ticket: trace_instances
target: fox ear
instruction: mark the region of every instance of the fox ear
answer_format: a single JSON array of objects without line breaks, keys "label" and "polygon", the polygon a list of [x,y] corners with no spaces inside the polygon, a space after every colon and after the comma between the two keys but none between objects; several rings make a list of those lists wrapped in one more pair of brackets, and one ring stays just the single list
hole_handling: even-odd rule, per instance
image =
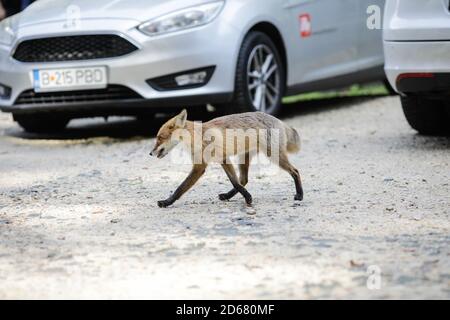
[{"label": "fox ear", "polygon": [[176,125],[181,128],[184,128],[187,120],[187,112],[185,108],[177,117],[176,120]]}]

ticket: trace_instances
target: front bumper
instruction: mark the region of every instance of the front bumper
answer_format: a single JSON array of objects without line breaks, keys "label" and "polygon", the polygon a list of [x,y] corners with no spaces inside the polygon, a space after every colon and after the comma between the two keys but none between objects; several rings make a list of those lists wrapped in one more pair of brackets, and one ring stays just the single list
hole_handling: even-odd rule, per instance
[{"label": "front bumper", "polygon": [[[421,92],[431,92],[441,90],[443,85],[442,81],[446,81],[446,77],[439,76],[436,82],[436,77],[432,78],[428,74],[446,74],[450,73],[450,41],[384,41],[385,58],[385,68],[386,74],[392,87],[400,93]],[[420,83],[414,82],[413,78],[421,78]],[[404,76],[408,74],[417,75],[415,76]],[[448,87],[450,87],[450,83],[447,83]]]},{"label": "front bumper", "polygon": [[[61,111],[91,108],[107,108],[108,106],[126,109],[132,103],[133,107],[148,108],[167,106],[177,106],[195,105],[207,103],[227,102],[231,99],[234,85],[235,62],[237,58],[240,38],[239,32],[231,26],[222,24],[217,18],[213,23],[199,28],[173,34],[152,38],[141,33],[135,27],[125,30],[114,31],[97,28],[102,23],[86,23],[85,30],[74,34],[119,34],[140,47],[137,51],[122,57],[92,60],[42,63],[24,63],[14,60],[11,56],[12,48],[0,47],[0,83],[11,88],[10,98],[0,98],[0,109],[7,112],[29,112],[43,110],[57,110]],[[16,104],[17,99],[22,92],[33,90],[32,72],[36,69],[84,67],[91,66],[106,66],[108,70],[108,85],[118,85],[131,89],[143,98],[135,101],[105,101],[93,103],[22,104]],[[148,84],[147,80],[194,69],[202,68],[207,66],[215,66],[215,71],[208,83],[204,86],[190,89],[163,91],[156,90]],[[58,35],[68,35],[62,32],[50,34],[39,34],[39,38]]]}]

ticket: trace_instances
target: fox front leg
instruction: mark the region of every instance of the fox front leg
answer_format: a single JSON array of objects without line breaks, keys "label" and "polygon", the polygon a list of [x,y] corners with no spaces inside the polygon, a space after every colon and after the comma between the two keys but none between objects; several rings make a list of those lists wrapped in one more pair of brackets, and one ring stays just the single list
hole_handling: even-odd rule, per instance
[{"label": "fox front leg", "polygon": [[[240,184],[244,187],[247,185],[248,181],[249,165],[250,167],[251,155],[248,153],[244,154],[246,155],[240,157],[239,161],[239,165],[240,181],[239,179]],[[219,194],[219,199],[223,201],[226,201],[232,199],[238,192],[234,187],[233,189],[226,193]]]},{"label": "fox front leg", "polygon": [[159,201],[157,203],[160,208],[165,208],[171,205],[176,201],[194,185],[200,178],[204,174],[206,170],[207,165],[204,164],[200,165],[195,165],[189,175],[170,197],[168,199]]},{"label": "fox front leg", "polygon": [[[244,187],[247,185],[248,181],[248,175],[249,165],[247,164],[241,164],[239,165],[240,177],[240,184]],[[223,201],[231,200],[238,192],[238,190],[234,188],[227,193],[225,193],[219,194],[219,199]]]},{"label": "fox front leg", "polygon": [[244,197],[246,202],[248,206],[251,206],[252,202],[252,197],[248,191],[239,182],[235,171],[233,165],[225,163],[222,166],[227,175],[231,182],[234,188],[238,192]]}]

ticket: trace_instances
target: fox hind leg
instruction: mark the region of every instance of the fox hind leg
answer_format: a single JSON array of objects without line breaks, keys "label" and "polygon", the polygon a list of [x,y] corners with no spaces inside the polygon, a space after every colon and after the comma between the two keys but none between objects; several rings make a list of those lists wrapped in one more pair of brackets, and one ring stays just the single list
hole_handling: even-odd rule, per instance
[{"label": "fox hind leg", "polygon": [[280,152],[279,163],[278,162],[279,167],[289,173],[294,180],[296,191],[295,200],[298,201],[302,201],[303,199],[303,191],[301,179],[299,171],[290,163],[286,153],[284,152]]},{"label": "fox hind leg", "polygon": [[[239,159],[239,166],[240,178],[239,180],[240,184],[244,187],[247,185],[248,181],[248,175],[251,157],[249,153],[248,153],[243,156],[243,157]],[[227,193],[219,194],[219,199],[223,201],[231,200],[238,192],[237,189],[234,188]]]},{"label": "fox hind leg", "polygon": [[222,166],[227,175],[231,182],[235,190],[236,189],[245,199],[246,203],[250,206],[252,203],[252,197],[248,191],[245,188],[239,181],[234,168],[233,165],[226,163],[225,162]]}]

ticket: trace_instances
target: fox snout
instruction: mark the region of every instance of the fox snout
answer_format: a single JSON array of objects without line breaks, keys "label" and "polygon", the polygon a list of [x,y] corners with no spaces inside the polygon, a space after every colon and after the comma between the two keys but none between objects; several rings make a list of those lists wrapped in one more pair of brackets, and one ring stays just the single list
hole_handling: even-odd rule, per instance
[{"label": "fox snout", "polygon": [[156,147],[150,152],[150,156],[159,158],[163,158],[166,154],[166,149],[163,147]]},{"label": "fox snout", "polygon": [[181,113],[164,124],[159,131],[156,138],[156,143],[154,149],[150,152],[150,156],[155,156],[159,159],[161,159],[168,155],[175,146],[177,146],[180,141],[176,134],[174,138],[174,132],[185,127],[187,119],[187,113],[185,109]]}]

